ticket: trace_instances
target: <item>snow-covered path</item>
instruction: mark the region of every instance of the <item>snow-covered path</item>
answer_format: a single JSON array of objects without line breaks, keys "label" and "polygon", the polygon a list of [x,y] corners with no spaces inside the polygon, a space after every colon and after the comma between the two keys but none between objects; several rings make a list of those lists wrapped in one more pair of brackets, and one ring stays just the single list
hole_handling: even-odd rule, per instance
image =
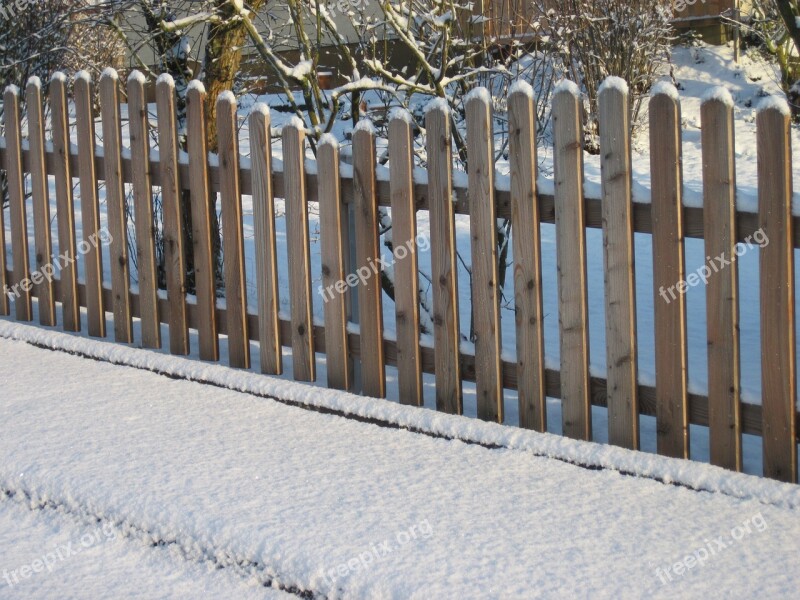
[{"label": "snow-covered path", "polygon": [[[590,470],[513,447],[490,448],[356,421],[286,405],[268,399],[41,348],[7,338],[13,327],[3,322],[0,349],[0,572],[17,572],[54,549],[98,530],[89,548],[11,586],[0,578],[0,597],[63,597],[84,584],[90,597],[279,597],[285,594],[263,587],[265,581],[296,594],[352,598],[723,597],[791,598],[800,586],[800,488],[647,455],[649,471],[668,470],[712,483],[724,492],[709,493],[622,474],[612,469]],[[499,428],[458,417],[437,416],[444,424],[469,422],[475,435]],[[94,341],[76,340],[88,347],[115,346]],[[13,325],[16,337],[35,328]],[[153,354],[154,362],[177,360]],[[525,432],[534,441],[544,436]]]}]

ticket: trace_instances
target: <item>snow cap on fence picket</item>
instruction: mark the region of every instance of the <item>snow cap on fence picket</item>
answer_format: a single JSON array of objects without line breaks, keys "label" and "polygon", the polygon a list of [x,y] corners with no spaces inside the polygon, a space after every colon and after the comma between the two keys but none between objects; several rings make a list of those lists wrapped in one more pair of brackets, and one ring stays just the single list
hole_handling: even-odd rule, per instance
[{"label": "snow cap on fence picket", "polygon": [[258,102],[253,106],[251,110],[251,114],[254,113],[263,115],[265,117],[270,117],[270,111],[269,107],[266,103],[262,102]]},{"label": "snow cap on fence picket", "polygon": [[655,83],[652,87],[650,92],[650,96],[653,97],[660,95],[664,95],[677,102],[679,101],[679,94],[677,89],[669,80],[662,80]]},{"label": "snow cap on fence picket", "polygon": [[530,99],[534,99],[534,91],[532,86],[527,82],[523,80],[519,79],[513,83],[509,89],[509,95],[512,95],[516,93],[521,93],[530,98]]},{"label": "snow cap on fence picket", "polygon": [[100,79],[111,78],[109,79],[118,80],[118,72],[111,67],[107,67],[102,71]]},{"label": "snow cap on fence picket", "polygon": [[29,78],[27,82],[27,88],[34,87],[39,90],[41,90],[42,85],[41,81],[39,77],[35,75],[34,75]]},{"label": "snow cap on fence picket", "polygon": [[74,76],[74,81],[77,82],[82,81],[88,85],[90,85],[92,81],[91,74],[86,70],[82,70],[77,72]]},{"label": "snow cap on fence picket", "polygon": [[370,120],[366,118],[361,118],[354,129],[356,132],[361,131],[365,132],[371,135],[375,135],[375,129],[373,124]]},{"label": "snow cap on fence picket", "polygon": [[51,77],[50,81],[53,82],[57,81],[63,84],[66,84],[68,80],[66,75],[62,72],[60,71],[56,71]]},{"label": "snow cap on fence picket", "polygon": [[467,95],[465,99],[465,105],[474,100],[479,100],[488,106],[491,106],[492,102],[491,96],[488,90],[484,87],[476,87],[470,91]]},{"label": "snow cap on fence picket", "polygon": [[439,110],[445,113],[449,113],[449,105],[445,98],[437,97],[432,100],[426,105],[425,110],[426,114],[430,112],[435,110]]},{"label": "snow cap on fence picket", "polygon": [[702,101],[703,104],[710,101],[717,101],[730,108],[734,108],[734,101],[728,89],[721,86],[715,86],[707,91],[703,96]]},{"label": "snow cap on fence picket", "polygon": [[771,95],[763,98],[759,103],[757,107],[757,113],[772,109],[776,110],[781,114],[788,117],[791,116],[790,108],[787,102],[783,97],[776,95]]},{"label": "snow cap on fence picket", "polygon": [[20,93],[19,87],[13,84],[9,84],[5,89],[4,94],[12,94],[19,97]]},{"label": "snow cap on fence picket", "polygon": [[218,95],[217,100],[217,104],[224,102],[236,106],[236,100],[235,96],[231,90],[225,90]]},{"label": "snow cap on fence picket", "polygon": [[167,85],[172,88],[176,87],[175,86],[174,80],[172,76],[168,73],[164,73],[158,76],[157,85]]},{"label": "snow cap on fence picket", "polygon": [[627,83],[623,78],[616,76],[608,76],[603,81],[598,89],[598,95],[600,95],[607,90],[615,90],[625,95],[629,93],[629,88]]},{"label": "snow cap on fence picket", "polygon": [[576,83],[566,78],[559,81],[554,88],[554,95],[561,93],[568,93],[572,95],[576,98],[580,98],[580,91]]},{"label": "snow cap on fence picket", "polygon": [[398,119],[403,121],[409,125],[413,125],[413,119],[411,114],[406,108],[402,107],[395,107],[390,111],[389,118],[390,122]]},{"label": "snow cap on fence picket", "polygon": [[324,133],[320,138],[318,144],[318,148],[325,146],[330,146],[335,149],[338,149],[339,144],[338,141],[334,135],[330,133]]},{"label": "snow cap on fence picket", "polygon": [[133,70],[129,75],[127,80],[129,84],[133,82],[137,83],[141,85],[146,85],[146,77],[141,71],[137,70]]},{"label": "snow cap on fence picket", "polygon": [[201,94],[205,94],[206,90],[204,84],[200,80],[194,79],[187,85],[187,92],[195,91]]},{"label": "snow cap on fence picket", "polygon": [[285,126],[290,126],[304,132],[305,130],[305,124],[302,119],[300,119],[297,115],[293,115],[289,120]]}]

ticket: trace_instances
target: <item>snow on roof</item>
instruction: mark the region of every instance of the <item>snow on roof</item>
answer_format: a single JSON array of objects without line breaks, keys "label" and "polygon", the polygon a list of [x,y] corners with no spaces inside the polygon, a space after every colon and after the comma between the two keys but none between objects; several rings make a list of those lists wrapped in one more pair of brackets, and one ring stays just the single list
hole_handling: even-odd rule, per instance
[{"label": "snow on roof", "polygon": [[521,79],[514,82],[509,89],[509,95],[512,95],[516,93],[521,93],[527,96],[531,99],[535,98],[534,97],[534,91],[531,85],[527,82]]},{"label": "snow on roof", "polygon": [[479,100],[488,106],[491,106],[492,102],[490,92],[484,87],[476,87],[468,93],[465,99],[465,104],[467,104],[473,100]]},{"label": "snow on roof", "polygon": [[733,98],[727,88],[720,86],[711,87],[703,96],[702,101],[703,104],[710,101],[716,101],[720,102],[727,107],[733,108],[734,104]]},{"label": "snow on roof", "polygon": [[325,146],[330,146],[336,149],[338,149],[339,144],[338,141],[334,135],[330,133],[324,133],[320,138],[318,144],[318,148]]},{"label": "snow on roof", "polygon": [[445,99],[440,97],[437,97],[432,100],[426,105],[425,110],[426,114],[430,112],[435,110],[439,110],[445,113],[449,113],[449,105]]},{"label": "snow on roof", "polygon": [[369,133],[371,135],[375,135],[375,129],[373,124],[370,120],[366,118],[361,118],[357,124],[354,130],[355,132],[361,131]]},{"label": "snow on roof", "polygon": [[110,67],[107,67],[102,71],[100,79],[110,78],[114,80],[118,80],[118,74],[116,70]]},{"label": "snow on roof", "polygon": [[134,82],[142,85],[146,85],[146,77],[141,71],[137,70],[133,70],[129,75],[127,79],[128,83]]},{"label": "snow on roof", "polygon": [[237,101],[235,96],[231,90],[225,90],[218,95],[217,99],[217,103],[227,103],[232,105],[236,105]]},{"label": "snow on roof", "polygon": [[200,80],[194,79],[189,84],[187,87],[187,93],[193,91],[203,94],[207,93],[205,87]]},{"label": "snow on roof", "polygon": [[615,76],[608,76],[603,81],[598,89],[598,95],[600,95],[606,90],[615,90],[623,94],[628,94],[629,90],[627,82],[622,78]]},{"label": "snow on roof", "polygon": [[657,81],[652,87],[650,94],[652,98],[658,95],[665,95],[677,102],[680,100],[677,88],[668,80]]},{"label": "snow on roof", "polygon": [[576,97],[576,98],[580,97],[580,91],[576,83],[570,80],[566,79],[561,79],[556,85],[554,89],[554,95],[561,93],[568,93]]},{"label": "snow on roof", "polygon": [[764,111],[772,109],[776,110],[785,116],[791,116],[790,108],[785,98],[777,95],[771,95],[763,98],[759,103],[757,107],[757,112],[760,113]]}]

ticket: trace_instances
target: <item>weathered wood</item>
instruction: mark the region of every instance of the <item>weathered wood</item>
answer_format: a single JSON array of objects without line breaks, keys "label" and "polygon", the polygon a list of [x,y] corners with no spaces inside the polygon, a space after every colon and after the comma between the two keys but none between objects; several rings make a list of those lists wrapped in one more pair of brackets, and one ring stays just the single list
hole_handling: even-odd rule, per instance
[{"label": "weathered wood", "polygon": [[93,108],[93,96],[91,76],[84,70],[75,75],[74,94],[78,148],[78,171],[80,187],[80,208],[82,223],[82,240],[79,245],[84,259],[84,277],[86,282],[87,304],[87,327],[90,337],[106,337],[106,321],[104,300],[102,292],[103,284],[102,251],[99,243],[100,221],[99,202],[97,188],[97,172],[95,166],[95,126]]},{"label": "weathered wood", "polygon": [[300,381],[312,381],[316,380],[315,348],[313,332],[310,258],[308,219],[308,206],[306,198],[306,186],[304,160],[305,148],[305,133],[303,124],[299,119],[295,119],[282,129],[282,137],[284,158],[286,227],[293,235],[289,236],[287,241],[290,287],[292,358],[294,379]]},{"label": "weathered wood", "polygon": [[547,421],[545,385],[545,365],[541,261],[540,215],[537,194],[536,116],[532,88],[519,87],[511,93],[508,101],[509,123],[509,151],[512,211],[516,336],[519,419],[519,426],[543,432],[547,430]]},{"label": "weathered wood", "polygon": [[344,226],[340,189],[339,148],[335,138],[325,138],[318,146],[318,177],[321,187],[319,191],[319,205],[321,236],[321,247],[322,293],[325,327],[325,350],[327,365],[328,388],[349,390],[352,384],[352,360],[348,346],[346,294],[344,263],[344,248],[342,242],[342,233]]},{"label": "weathered wood", "polygon": [[406,118],[393,118],[389,125],[389,154],[390,174],[394,271],[397,359],[399,398],[401,403],[420,407],[423,403],[422,374],[420,352],[419,278],[418,271],[416,214],[414,205],[413,164],[413,140],[410,116]]},{"label": "weathered wood", "polygon": [[23,169],[21,155],[20,91],[13,85],[6,88],[4,94],[4,107],[3,116],[5,125],[6,145],[8,150],[5,163],[8,187],[13,271],[11,291],[14,298],[16,320],[28,321],[32,320],[32,306],[31,295],[32,283],[30,279],[27,220]]},{"label": "weathered wood", "polygon": [[360,281],[357,287],[360,336],[364,350],[361,360],[362,394],[383,399],[386,393],[384,354],[383,349],[383,320],[381,274],[383,268],[379,245],[379,233],[378,210],[375,198],[375,170],[376,166],[374,133],[372,128],[359,124],[353,136],[353,144],[356,258],[355,272]]},{"label": "weathered wood", "polygon": [[791,217],[792,189],[791,119],[788,106],[759,109],[757,120],[759,214],[763,243],[760,253],[760,291],[763,437],[763,467],[765,476],[793,483],[798,482],[798,474],[795,415],[797,394],[795,309],[794,252],[792,245],[792,221]]},{"label": "weathered wood", "polygon": [[502,351],[501,336],[497,242],[497,220],[493,195],[494,187],[494,149],[491,100],[488,90],[480,89],[470,94],[466,103],[468,166],[470,211],[472,307],[476,365],[477,415],[480,419],[502,423],[504,416],[501,358]]},{"label": "weathered wood", "polygon": [[247,304],[244,259],[242,204],[239,181],[239,153],[237,111],[237,103],[232,93],[221,93],[216,102],[220,177],[220,194],[222,209],[222,234],[223,239],[225,292],[229,356],[230,367],[248,369],[250,365],[250,347],[247,332]]},{"label": "weathered wood", "polygon": [[589,342],[586,271],[585,217],[583,202],[583,160],[581,110],[576,89],[562,89],[555,94],[553,106],[555,209],[559,303],[560,348],[562,401],[562,428],[565,436],[589,441],[592,434],[589,374]]},{"label": "weathered wood", "polygon": [[106,69],[102,74],[100,80],[100,100],[102,115],[102,128],[105,165],[106,208],[110,237],[109,244],[115,337],[116,342],[129,343],[133,341],[132,321],[130,313],[130,284],[127,227],[127,215],[124,186],[122,178],[121,153],[122,149],[118,74],[112,69]]},{"label": "weathered wood", "polygon": [[132,197],[134,213],[136,242],[136,261],[138,281],[138,293],[142,309],[141,324],[141,343],[144,348],[161,348],[161,334],[157,295],[158,285],[155,254],[155,238],[156,224],[154,220],[152,190],[150,176],[150,149],[148,108],[145,93],[146,78],[138,71],[133,71],[127,81],[127,92],[132,174]]},{"label": "weathered wood", "polygon": [[277,244],[276,239],[274,197],[272,185],[272,161],[270,132],[271,122],[268,107],[262,104],[255,107],[250,116],[251,159],[252,163],[254,227],[256,262],[256,276],[259,320],[258,335],[262,373],[273,374],[282,374],[282,356],[280,331],[278,315],[279,309],[279,297],[277,267]]},{"label": "weathered wood", "polygon": [[653,235],[653,261],[657,443],[658,454],[679,458],[689,458],[690,441],[688,415],[688,370],[686,310],[685,295],[675,292],[675,285],[686,278],[684,252],[682,190],[681,112],[679,100],[673,98],[667,93],[659,93],[652,97],[649,104],[650,122],[650,150]]},{"label": "weathered wood", "polygon": [[54,291],[52,283],[55,271],[53,263],[49,199],[49,184],[45,166],[45,144],[41,89],[41,82],[38,77],[31,77],[26,88],[26,105],[28,117],[28,133],[31,158],[31,176],[34,225],[35,270],[32,275],[32,281],[37,290],[38,309],[40,324],[53,327],[56,323]]},{"label": "weathered wood", "polygon": [[210,189],[208,177],[208,154],[205,133],[205,104],[206,90],[199,81],[193,81],[189,87],[186,100],[188,128],[187,135],[192,221],[192,229],[195,283],[198,309],[201,315],[198,325],[200,356],[201,360],[214,361],[219,360],[219,349],[216,301],[215,259],[212,240],[212,224],[211,211],[215,210],[216,196]]},{"label": "weathered wood", "polygon": [[169,309],[168,314],[170,353],[177,355],[187,355],[189,351],[188,325],[186,310],[186,270],[184,253],[182,191],[178,165],[178,146],[175,99],[175,86],[172,77],[168,75],[161,75],[156,84],[156,96],[158,127],[160,180],[163,222],[164,266]]},{"label": "weathered wood", "polygon": [[451,135],[449,109],[440,103],[429,108],[426,115],[430,225],[434,326],[436,400],[437,410],[453,414],[463,414],[460,359],[459,350],[460,333],[459,329],[457,273],[452,192]]},{"label": "weathered wood", "polygon": [[62,305],[62,325],[64,330],[75,332],[81,330],[81,318],[77,295],[77,258],[72,172],[72,159],[70,153],[70,143],[67,92],[67,78],[63,73],[57,72],[52,77],[49,88],[53,151],[45,157],[52,158],[55,186],[59,257],[67,256],[69,260],[59,259],[59,278],[61,282],[60,293],[58,297]]},{"label": "weathered wood", "polygon": [[[705,251],[711,259],[706,298],[707,314],[710,460],[712,464],[737,471],[742,469],[740,389],[739,313],[738,300],[738,268],[733,260],[735,245],[735,181],[733,105],[718,99],[711,99],[703,102],[701,107]],[[677,291],[684,292],[689,279],[686,283],[680,284]],[[717,257],[732,264],[719,264]]]},{"label": "weathered wood", "polygon": [[601,160],[605,294],[607,375],[609,392],[608,425],[609,443],[631,449],[639,449],[639,419],[637,383],[636,301],[632,213],[632,179],[630,141],[630,110],[627,86],[620,78],[609,78],[601,88],[599,95],[600,144]]}]

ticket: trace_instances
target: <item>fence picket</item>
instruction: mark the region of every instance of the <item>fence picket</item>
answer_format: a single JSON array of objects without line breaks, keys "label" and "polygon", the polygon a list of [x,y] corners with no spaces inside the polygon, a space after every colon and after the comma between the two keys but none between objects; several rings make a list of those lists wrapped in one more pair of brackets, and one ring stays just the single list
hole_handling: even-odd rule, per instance
[{"label": "fence picket", "polygon": [[736,213],[735,208],[736,186],[734,156],[733,102],[722,92],[707,98],[701,106],[705,251],[718,272],[712,273],[708,279],[706,296],[708,348],[708,379],[710,459],[712,464],[737,471],[742,469],[741,434],[739,324],[738,289],[738,270],[735,262],[717,267],[716,256],[728,261],[733,256],[736,243]]},{"label": "fence picket", "polygon": [[93,89],[91,77],[88,72],[82,71],[75,75],[74,92],[78,148],[78,168],[80,196],[80,208],[82,223],[82,244],[86,251],[83,252],[87,315],[87,327],[89,335],[95,337],[106,337],[106,320],[103,293],[103,281],[102,252],[99,244],[92,244],[92,236],[99,236],[100,226],[100,216],[95,163],[95,125],[93,109]]},{"label": "fence picket", "polygon": [[41,91],[41,82],[38,77],[32,77],[28,82],[26,89],[26,101],[28,117],[28,130],[34,225],[35,271],[32,276],[36,291],[40,324],[53,327],[56,323],[53,277],[54,272],[51,233],[49,198],[49,184],[46,171],[44,125]]},{"label": "fence picket", "polygon": [[393,118],[389,125],[389,154],[393,244],[395,261],[394,270],[395,307],[397,339],[397,360],[399,399],[401,404],[421,406],[423,402],[422,375],[420,350],[419,279],[418,270],[416,213],[414,202],[412,127],[409,114],[405,112],[402,116]]},{"label": "fence picket", "polygon": [[532,88],[528,83],[519,85],[510,93],[508,102],[509,122],[509,152],[511,187],[515,300],[517,367],[517,383],[520,427],[547,432],[542,292],[540,216],[537,194],[536,117]]},{"label": "fence picket", "polygon": [[562,414],[562,433],[568,437],[591,440],[592,432],[589,369],[589,342],[586,271],[585,215],[583,203],[583,157],[581,112],[577,87],[570,83],[563,83],[555,94],[553,106],[555,204],[559,306]]},{"label": "fence picket", "polygon": [[435,101],[427,108],[426,117],[430,215],[431,258],[433,293],[436,400],[437,410],[453,414],[463,414],[459,349],[460,335],[459,326],[454,214],[452,196],[452,160],[451,153],[452,141],[449,109],[445,103]]},{"label": "fence picket", "polygon": [[244,261],[242,206],[239,177],[239,154],[237,108],[237,103],[232,93],[221,93],[216,102],[220,172],[220,194],[222,209],[222,227],[227,328],[230,367],[248,369],[250,365],[250,348],[247,330],[247,298]]},{"label": "fence picket", "polygon": [[287,252],[290,267],[289,271],[292,335],[292,358],[294,379],[300,381],[316,381],[315,347],[313,333],[309,235],[304,158],[305,152],[305,132],[303,123],[296,118],[283,128],[282,135],[284,159],[284,173],[286,180],[286,230],[294,233],[287,241]]},{"label": "fence picket", "polygon": [[639,414],[637,378],[636,307],[635,301],[632,191],[630,141],[630,110],[627,85],[622,79],[609,77],[601,86],[599,97],[600,142],[601,156],[605,294],[608,406],[608,438],[610,443],[632,449],[639,449]]},{"label": "fence picket", "polygon": [[362,277],[357,289],[358,297],[361,361],[362,394],[383,399],[386,393],[383,335],[382,287],[381,282],[382,270],[380,266],[379,229],[376,196],[375,170],[376,166],[374,131],[368,121],[362,121],[357,127],[353,137],[354,186],[356,249],[356,275],[366,273],[366,277]]},{"label": "fence picket", "polygon": [[651,202],[653,229],[653,263],[656,387],[657,450],[659,454],[679,458],[689,458],[689,430],[686,309],[685,296],[674,291],[677,283],[685,279],[682,191],[681,114],[677,91],[673,87],[652,95],[649,106],[650,119]]},{"label": "fence picket", "polygon": [[8,187],[13,267],[13,290],[16,320],[32,321],[31,283],[30,279],[27,220],[22,159],[22,148],[20,115],[19,90],[16,86],[8,86],[4,94],[4,113],[7,145],[6,168]]},{"label": "fence picket", "polygon": [[188,322],[186,307],[186,270],[183,228],[184,220],[182,199],[183,195],[179,180],[178,157],[178,136],[176,120],[175,93],[175,83],[170,75],[161,75],[156,84],[156,96],[158,127],[159,159],[163,223],[164,265],[169,311],[169,331],[170,353],[177,355],[187,355],[189,351]]},{"label": "fence picket", "polygon": [[335,138],[325,138],[318,144],[319,201],[321,236],[322,286],[323,292],[325,331],[325,351],[327,362],[328,387],[334,389],[349,390],[352,384],[352,359],[348,348],[347,315],[344,261],[344,248],[342,243],[343,217],[343,207],[340,189],[339,156],[339,148]]},{"label": "fence picket", "polygon": [[189,165],[195,283],[197,302],[197,309],[200,316],[198,324],[200,353],[201,360],[219,361],[219,347],[216,302],[216,284],[214,247],[212,241],[212,224],[211,211],[215,210],[216,196],[210,190],[208,172],[208,155],[206,139],[205,88],[199,81],[193,81],[189,86],[186,99],[188,127],[187,138]]},{"label": "fence picket", "polygon": [[759,196],[759,223],[767,242],[760,250],[760,283],[763,446],[763,464],[765,476],[793,483],[798,482],[795,408],[797,392],[796,364],[795,297],[793,231],[791,214],[792,192],[791,117],[789,107],[785,104],[768,106],[760,107],[757,116],[758,178]]},{"label": "fence picket", "polygon": [[480,88],[470,94],[466,102],[468,170],[472,272],[472,310],[475,341],[477,407],[478,418],[502,423],[504,416],[501,358],[502,353],[499,296],[498,256],[497,251],[497,222],[494,197],[494,148],[491,98],[486,88]]},{"label": "fence picket", "polygon": [[[62,73],[56,72],[51,79],[49,92],[50,100],[56,204],[56,213],[58,228],[58,245],[60,256],[65,255],[71,259],[77,259],[72,173],[70,156],[70,142],[68,122],[67,77]],[[62,305],[62,326],[65,331],[81,331],[81,320],[77,284],[77,266],[74,260],[59,260],[59,299]]]},{"label": "fence picket", "polygon": [[109,244],[115,338],[116,342],[129,343],[133,340],[130,300],[130,287],[127,224],[127,213],[121,163],[121,128],[117,71],[106,69],[102,74],[100,80],[100,100],[102,115],[102,125],[108,226],[111,237]]},{"label": "fence picket", "polygon": [[269,109],[266,105],[260,104],[255,107],[250,116],[251,156],[252,165],[254,225],[259,325],[259,336],[261,369],[263,373],[274,374],[282,374],[282,358],[280,330],[278,313],[279,301],[274,199],[272,180],[272,163],[270,130],[271,124]]},{"label": "fence picket", "polygon": [[135,225],[139,307],[141,320],[141,337],[143,348],[161,348],[161,331],[158,311],[157,280],[155,252],[155,227],[150,170],[149,116],[145,92],[146,78],[138,71],[133,71],[127,81],[127,94],[130,135],[133,204]]}]

